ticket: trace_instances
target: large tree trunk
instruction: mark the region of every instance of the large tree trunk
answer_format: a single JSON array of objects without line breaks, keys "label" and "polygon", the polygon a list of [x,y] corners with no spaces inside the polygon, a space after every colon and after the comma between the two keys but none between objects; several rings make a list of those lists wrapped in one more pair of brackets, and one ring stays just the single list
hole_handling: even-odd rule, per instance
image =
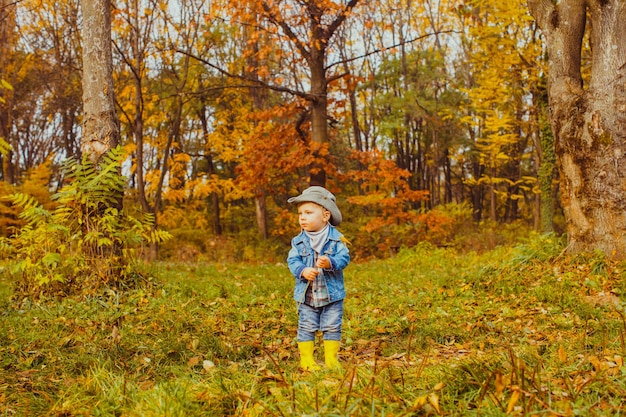
[{"label": "large tree trunk", "polygon": [[[626,14],[626,3],[622,0],[562,0],[555,4],[550,0],[527,0],[530,10],[545,35],[549,57],[548,90],[558,167],[560,171],[562,205],[566,216],[569,250],[574,252],[600,250],[614,258],[626,258],[626,183],[624,167],[626,163]],[[581,69],[581,49],[587,15],[593,28],[591,36],[592,70],[588,86],[583,88]]]},{"label": "large tree trunk", "polygon": [[88,156],[92,162],[97,163],[106,152],[118,145],[120,136],[119,126],[115,108],[114,93],[112,75],[112,52],[110,6],[110,0],[81,0],[81,8],[83,16],[82,32],[83,36],[83,106],[84,116],[81,147],[83,154]]}]

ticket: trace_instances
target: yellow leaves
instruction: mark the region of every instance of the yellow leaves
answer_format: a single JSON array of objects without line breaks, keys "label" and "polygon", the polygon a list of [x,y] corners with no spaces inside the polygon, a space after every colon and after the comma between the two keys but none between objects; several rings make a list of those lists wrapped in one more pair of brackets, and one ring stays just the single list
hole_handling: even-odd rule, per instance
[{"label": "yellow leaves", "polygon": [[3,79],[0,79],[0,87],[8,90],[13,91],[13,89],[12,85]]},{"label": "yellow leaves", "polygon": [[495,385],[495,392],[498,397],[500,397],[506,387],[506,385],[504,381],[503,380],[503,376],[501,371],[496,371],[495,376],[494,387]]},{"label": "yellow leaves", "polygon": [[[474,111],[463,118],[463,122],[476,131],[476,146],[480,154],[480,162],[496,171],[513,163],[519,164],[519,158],[526,158],[534,149],[529,146],[521,152],[517,148],[520,141],[527,140],[528,131],[527,122],[519,115],[531,112],[531,101],[520,98],[529,94],[529,90],[538,80],[542,68],[538,65],[528,65],[529,62],[540,62],[542,57],[539,43],[530,41],[529,32],[533,30],[526,7],[519,2],[507,4],[493,0],[481,0],[475,9],[462,11],[479,24],[468,24],[467,38],[472,41],[467,51],[472,84],[465,91]],[[495,171],[486,175],[496,176]]]},{"label": "yellow leaves", "polygon": [[194,180],[191,180],[186,183],[186,189],[189,197],[196,199],[203,199],[214,193],[218,193],[226,203],[227,202],[243,198],[249,198],[251,197],[249,193],[243,190],[236,184],[234,179],[222,179],[215,175],[208,177],[198,178]]},{"label": "yellow leaves", "polygon": [[442,382],[439,382],[434,386],[430,392],[424,395],[417,398],[414,402],[411,408],[412,411],[422,411],[431,414],[435,413],[439,415],[444,415],[439,403],[439,397],[436,391],[440,391],[446,385]]},{"label": "yellow leaves", "polygon": [[600,357],[593,355],[588,358],[589,362],[592,366],[595,372],[598,373],[603,372],[610,376],[619,375],[624,364],[623,356],[617,354],[612,356],[604,356]]},{"label": "yellow leaves", "polygon": [[203,359],[199,356],[194,356],[190,358],[189,358],[187,362],[187,366],[188,368],[192,368],[199,364],[201,359]]},{"label": "yellow leaves", "polygon": [[557,352],[558,357],[561,364],[563,364],[567,362],[567,353],[564,348],[563,345],[559,345]]},{"label": "yellow leaves", "polygon": [[163,193],[163,200],[165,201],[178,202],[182,202],[186,199],[188,194],[187,194],[186,190],[182,189],[172,188],[167,188]]},{"label": "yellow leaves", "polygon": [[515,387],[512,392],[511,396],[507,405],[507,411],[506,409],[507,414],[511,414],[514,410],[515,406],[517,403],[520,397],[520,392],[519,388]]}]

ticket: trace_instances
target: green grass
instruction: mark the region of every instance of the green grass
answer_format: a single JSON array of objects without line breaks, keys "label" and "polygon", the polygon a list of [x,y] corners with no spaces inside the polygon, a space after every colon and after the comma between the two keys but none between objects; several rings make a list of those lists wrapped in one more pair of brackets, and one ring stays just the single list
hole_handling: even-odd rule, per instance
[{"label": "green grass", "polygon": [[343,346],[340,356],[343,372],[325,370],[314,373],[299,372],[296,339],[297,316],[292,298],[292,279],[285,265],[189,264],[153,264],[150,272],[155,279],[128,293],[105,292],[89,298],[39,302],[11,299],[7,281],[0,288],[0,415],[15,416],[49,415],[56,416],[223,416],[387,416],[620,415],[626,404],[625,330],[623,295],[626,289],[624,264],[607,261],[601,255],[573,256],[563,255],[561,242],[552,237],[541,237],[516,247],[503,247],[481,255],[424,245],[400,252],[395,258],[350,265],[346,272],[347,290]]}]

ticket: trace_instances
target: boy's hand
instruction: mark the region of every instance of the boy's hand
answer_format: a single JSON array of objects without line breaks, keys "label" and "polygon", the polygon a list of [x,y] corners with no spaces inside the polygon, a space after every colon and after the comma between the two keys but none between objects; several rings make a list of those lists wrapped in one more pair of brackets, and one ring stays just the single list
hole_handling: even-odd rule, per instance
[{"label": "boy's hand", "polygon": [[316,265],[318,268],[327,269],[331,268],[331,263],[330,259],[326,256],[320,256],[317,260]]},{"label": "boy's hand", "polygon": [[305,279],[309,281],[314,281],[319,271],[315,268],[307,267],[302,271],[301,276]]}]

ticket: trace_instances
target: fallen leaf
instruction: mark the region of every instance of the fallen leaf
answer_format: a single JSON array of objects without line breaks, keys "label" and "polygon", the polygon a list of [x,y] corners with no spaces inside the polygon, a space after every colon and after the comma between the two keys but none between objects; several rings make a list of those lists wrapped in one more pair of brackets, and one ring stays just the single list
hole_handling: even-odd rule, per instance
[{"label": "fallen leaf", "polygon": [[201,358],[199,356],[195,356],[193,357],[192,357],[188,360],[187,365],[190,369],[198,364],[199,364]]},{"label": "fallen leaf", "polygon": [[510,399],[507,406],[507,414],[510,414],[513,410],[518,401],[520,396],[520,392],[519,389],[514,389]]},{"label": "fallen leaf", "polygon": [[565,363],[567,360],[567,354],[565,350],[562,345],[560,345],[557,352],[558,353],[558,357],[561,363]]},{"label": "fallen leaf", "polygon": [[421,396],[416,399],[412,407],[413,410],[416,411],[422,408],[427,403],[428,399],[428,397],[426,396]]},{"label": "fallen leaf", "polygon": [[439,400],[438,396],[434,393],[430,393],[428,397],[428,402],[437,412],[437,413],[441,415],[442,414],[439,405]]},{"label": "fallen leaf", "polygon": [[502,373],[498,371],[495,375],[495,383],[494,383],[497,396],[499,397],[501,395],[505,388],[505,383],[504,385]]}]

